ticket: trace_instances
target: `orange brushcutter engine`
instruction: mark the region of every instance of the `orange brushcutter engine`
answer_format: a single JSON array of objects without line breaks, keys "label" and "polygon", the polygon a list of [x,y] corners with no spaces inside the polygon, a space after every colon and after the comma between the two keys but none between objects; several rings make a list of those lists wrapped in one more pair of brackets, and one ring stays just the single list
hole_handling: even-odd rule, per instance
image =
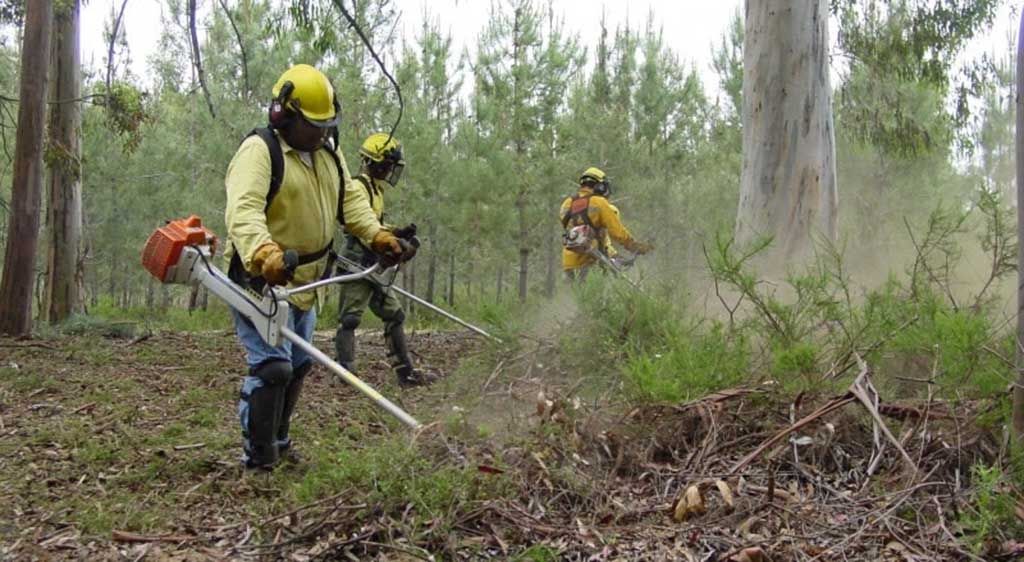
[{"label": "orange brushcutter engine", "polygon": [[145,244],[142,255],[142,265],[155,277],[162,282],[167,283],[183,282],[184,280],[176,278],[176,267],[179,263],[184,248],[190,246],[207,247],[205,253],[212,255],[215,251],[217,239],[213,232],[203,226],[198,216],[193,215],[185,219],[168,221],[166,225],[154,231]]}]

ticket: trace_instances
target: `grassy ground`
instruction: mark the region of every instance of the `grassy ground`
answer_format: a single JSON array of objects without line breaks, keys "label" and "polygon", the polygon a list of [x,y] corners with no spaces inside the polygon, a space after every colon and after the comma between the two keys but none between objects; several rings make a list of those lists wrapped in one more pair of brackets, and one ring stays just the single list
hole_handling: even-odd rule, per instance
[{"label": "grassy ground", "polygon": [[[573,300],[548,303],[550,324],[537,321],[499,330],[507,345],[494,347],[464,332],[430,331],[410,335],[419,363],[445,375],[432,387],[401,392],[391,379],[379,331],[360,334],[360,375],[429,426],[411,434],[319,367],[311,374],[293,428],[304,462],[267,473],[247,474],[239,468],[240,438],[235,410],[244,356],[232,333],[161,331],[148,336],[98,323],[32,340],[0,339],[0,495],[0,557],[15,559],[163,560],[250,559],[508,560],[925,560],[1010,559],[1024,550],[1015,540],[1024,506],[1004,468],[1012,466],[1000,429],[1005,410],[1004,390],[966,384],[978,376],[998,382],[998,353],[978,353],[968,318],[938,314],[918,321],[892,344],[871,350],[872,371],[859,380],[877,385],[885,399],[877,411],[911,462],[881,432],[877,421],[846,393],[860,368],[834,376],[810,374],[827,354],[794,346],[763,356],[739,333],[680,320],[686,312],[654,305],[662,301],[595,285]],[[917,350],[928,337],[947,353],[931,356]],[[314,341],[321,349],[332,349],[329,332]],[[807,424],[790,433],[793,422],[807,417]]]}]

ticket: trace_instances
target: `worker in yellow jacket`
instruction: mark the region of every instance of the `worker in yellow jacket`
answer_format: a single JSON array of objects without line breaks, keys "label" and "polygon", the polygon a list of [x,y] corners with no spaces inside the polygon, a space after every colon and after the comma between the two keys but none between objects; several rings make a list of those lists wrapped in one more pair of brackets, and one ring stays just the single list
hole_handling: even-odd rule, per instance
[{"label": "worker in yellow jacket", "polygon": [[653,245],[636,240],[622,222],[617,208],[606,199],[610,193],[610,181],[603,171],[595,167],[590,167],[580,176],[578,193],[563,200],[560,210],[560,219],[564,230],[562,259],[563,269],[569,279],[579,279],[585,276],[589,267],[598,261],[597,252],[607,256],[613,255],[612,240],[619,243],[628,250],[637,254],[644,254],[653,249]]},{"label": "worker in yellow jacket", "polygon": [[[346,239],[342,255],[349,261],[363,268],[369,267],[378,261],[378,254],[372,250],[375,243],[383,236],[395,237],[402,247],[402,262],[411,259],[418,246],[414,223],[398,229],[384,221],[384,200],[385,190],[396,185],[401,177],[405,164],[400,142],[387,133],[374,133],[365,140],[359,150],[362,163],[360,173],[346,188],[344,198]],[[338,326],[335,337],[335,349],[338,362],[351,371],[355,369],[356,330],[367,307],[384,322],[384,336],[391,365],[402,388],[427,384],[436,378],[433,374],[416,369],[409,352],[404,331],[405,312],[395,294],[372,279],[341,284]]]},{"label": "worker in yellow jacket", "polygon": [[[228,167],[225,180],[227,241],[226,252],[230,279],[242,287],[261,294],[267,285],[307,284],[323,275],[337,222],[345,212],[339,205],[341,188],[351,181],[342,153],[333,141],[341,111],[332,85],[325,75],[309,65],[300,64],[286,70],[274,85],[268,110],[269,126],[253,130],[240,145]],[[275,348],[266,343],[247,319],[232,310],[236,332],[247,354],[248,372],[243,381],[238,409],[243,438],[244,466],[253,469],[271,469],[281,457],[295,458],[288,428],[306,375],[313,366],[312,358],[287,342]],[[316,319],[316,292],[307,292],[290,296],[289,328],[311,342]],[[373,240],[373,250],[384,254],[395,254],[394,236]],[[288,250],[297,253],[297,264],[285,264]]]}]

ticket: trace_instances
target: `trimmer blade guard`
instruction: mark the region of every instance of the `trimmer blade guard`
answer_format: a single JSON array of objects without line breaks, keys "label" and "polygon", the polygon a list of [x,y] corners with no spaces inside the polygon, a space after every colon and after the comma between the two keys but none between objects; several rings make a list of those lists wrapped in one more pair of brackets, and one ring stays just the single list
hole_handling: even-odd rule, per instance
[{"label": "trimmer blade guard", "polygon": [[184,247],[191,246],[209,246],[209,253],[213,254],[216,243],[216,236],[209,230],[202,226],[201,220],[197,215],[193,215],[188,218],[170,221],[164,226],[156,230],[148,239],[142,252],[142,264],[152,275],[162,282],[171,282],[173,269],[179,262]]}]

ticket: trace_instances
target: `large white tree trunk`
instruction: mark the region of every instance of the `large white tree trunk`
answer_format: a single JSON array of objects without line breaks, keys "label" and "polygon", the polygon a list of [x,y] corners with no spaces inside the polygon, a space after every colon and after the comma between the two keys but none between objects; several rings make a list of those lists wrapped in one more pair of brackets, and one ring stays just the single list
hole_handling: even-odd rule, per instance
[{"label": "large white tree trunk", "polygon": [[55,20],[55,41],[51,63],[51,87],[53,103],[50,114],[50,132],[52,158],[50,169],[47,216],[48,232],[48,264],[44,304],[46,317],[51,322],[59,322],[82,310],[78,274],[81,255],[82,217],[81,182],[81,151],[79,139],[79,130],[81,126],[80,97],[80,80],[79,20],[80,6],[79,0],[70,0]]},{"label": "large white tree trunk", "polygon": [[811,237],[817,233],[834,240],[837,233],[838,192],[836,183],[834,129],[832,116],[828,56],[828,4],[826,0],[746,0],[743,97],[743,164],[736,236],[739,243],[747,243],[760,236],[772,236],[776,250],[786,257],[799,257],[810,248]]}]

